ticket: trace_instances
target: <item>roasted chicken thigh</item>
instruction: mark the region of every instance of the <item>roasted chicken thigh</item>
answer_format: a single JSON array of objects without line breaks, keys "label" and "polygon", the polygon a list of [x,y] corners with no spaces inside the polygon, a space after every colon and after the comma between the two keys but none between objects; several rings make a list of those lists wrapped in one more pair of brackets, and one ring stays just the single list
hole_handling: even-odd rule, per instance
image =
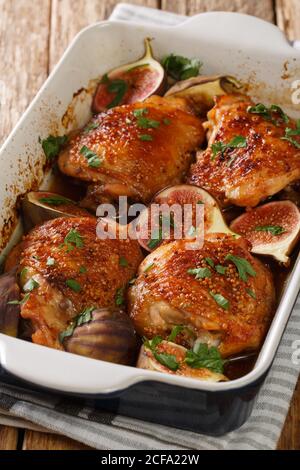
[{"label": "roasted chicken thigh", "polygon": [[175,325],[183,325],[193,332],[194,337],[214,345],[218,344],[221,355],[226,356],[246,350],[252,350],[259,347],[265,334],[270,321],[274,305],[274,288],[270,271],[264,264],[250,254],[248,242],[242,238],[237,239],[230,235],[218,234],[207,235],[203,248],[197,250],[187,249],[189,240],[178,240],[162,246],[146,257],[140,266],[138,278],[129,291],[129,311],[138,334],[150,338],[159,335],[166,339]]},{"label": "roasted chicken thigh", "polygon": [[140,201],[147,202],[158,191],[169,185],[176,184],[182,181],[191,161],[191,155],[204,140],[204,131],[201,120],[192,114],[183,100],[174,98],[167,99],[155,96],[141,103],[137,103],[115,107],[94,117],[85,129],[71,139],[68,147],[60,154],[58,162],[60,170],[69,176],[83,180],[95,186],[97,190],[95,194],[114,198],[120,195],[126,195]]},{"label": "roasted chicken thigh", "polygon": [[85,309],[91,307],[99,308],[114,306],[117,298],[117,306],[121,302],[123,293],[128,281],[133,277],[142,257],[138,243],[133,240],[108,239],[104,240],[98,238],[96,234],[96,218],[88,217],[72,218],[58,218],[47,222],[31,231],[23,240],[19,271],[20,282],[25,294],[21,308],[21,316],[25,319],[30,319],[34,330],[32,337],[33,342],[56,348],[62,349],[58,337],[59,333],[65,330],[71,320]]},{"label": "roasted chicken thigh", "polygon": [[253,207],[266,198],[273,195],[300,178],[300,140],[298,146],[285,139],[287,129],[296,129],[295,123],[281,112],[280,108],[275,107],[272,117],[266,112],[250,112],[249,109],[255,105],[250,98],[244,95],[226,95],[215,98],[215,107],[208,113],[209,142],[207,150],[198,152],[196,163],[192,165],[188,178],[189,183],[204,188],[217,198],[222,205],[249,206]]}]

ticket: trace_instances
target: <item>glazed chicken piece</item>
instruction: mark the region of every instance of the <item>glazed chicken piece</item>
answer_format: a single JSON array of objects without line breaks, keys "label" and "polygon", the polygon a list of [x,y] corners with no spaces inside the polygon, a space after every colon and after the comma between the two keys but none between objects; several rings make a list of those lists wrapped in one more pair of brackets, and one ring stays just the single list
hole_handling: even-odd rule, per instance
[{"label": "glazed chicken piece", "polygon": [[[129,291],[129,312],[137,331],[140,335],[150,338],[160,334],[165,340],[175,325],[184,325],[195,333],[195,338],[214,346],[218,345],[220,353],[225,357],[246,350],[254,350],[259,347],[266,332],[272,315],[275,298],[272,276],[268,268],[259,260],[253,257],[249,251],[249,244],[245,239],[223,234],[212,234],[207,236],[202,248],[197,250],[187,249],[189,240],[178,240],[160,247],[145,258],[140,267],[138,278]],[[246,274],[240,273],[233,260],[238,261],[248,268]]]},{"label": "glazed chicken piece", "polygon": [[[189,183],[202,187],[216,197],[223,206],[230,204],[253,207],[266,198],[275,194],[300,177],[300,150],[290,142],[281,139],[285,136],[285,128],[295,128],[295,123],[290,120],[286,123],[279,112],[274,114],[276,124],[266,119],[261,115],[248,112],[247,107],[255,105],[248,96],[240,95],[225,95],[216,98],[214,108],[208,113],[209,143],[207,150],[198,152],[197,161],[191,168],[188,179]],[[213,155],[212,145],[218,142],[229,144],[237,135],[246,138],[245,146],[240,148],[228,148]]]},{"label": "glazed chicken piece", "polygon": [[95,116],[86,129],[71,139],[69,146],[60,154],[58,162],[60,170],[69,176],[83,180],[93,185],[89,196],[116,198],[120,195],[126,195],[143,202],[148,202],[155,193],[166,186],[176,184],[182,181],[191,161],[192,152],[204,141],[204,131],[201,120],[192,114],[183,100],[172,98],[167,99],[155,96],[141,103],[119,106]]},{"label": "glazed chicken piece", "polygon": [[[121,301],[123,290],[129,281],[134,275],[142,257],[138,243],[133,240],[108,239],[104,240],[98,238],[96,234],[96,218],[89,217],[71,218],[65,217],[49,221],[31,231],[24,239],[22,245],[22,251],[19,268],[19,279],[25,293],[24,301],[21,306],[21,316],[25,319],[30,319],[34,330],[32,337],[33,342],[63,350],[58,338],[59,333],[67,328],[69,321],[88,307],[107,307],[114,306],[117,298]],[[126,263],[122,262],[122,258],[126,259]]]}]

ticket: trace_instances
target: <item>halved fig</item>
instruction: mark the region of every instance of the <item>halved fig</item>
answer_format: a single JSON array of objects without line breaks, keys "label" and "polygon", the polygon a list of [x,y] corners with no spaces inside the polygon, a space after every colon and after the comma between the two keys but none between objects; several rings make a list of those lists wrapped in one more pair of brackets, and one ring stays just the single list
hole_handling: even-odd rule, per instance
[{"label": "halved fig", "polygon": [[174,96],[184,98],[192,107],[197,113],[203,116],[206,116],[207,111],[214,106],[214,97],[220,95],[237,92],[241,85],[234,77],[218,75],[212,76],[200,76],[202,75],[178,82],[166,92],[165,96],[168,97]]},{"label": "halved fig", "polygon": [[159,62],[154,59],[150,39],[146,37],[145,42],[145,53],[143,57],[135,62],[121,66],[103,75],[93,98],[92,110],[95,114],[118,105],[134,103],[144,100],[154,94],[158,95],[163,93],[165,89],[166,81],[165,71]]},{"label": "halved fig", "polygon": [[85,217],[93,217],[89,212],[82,208],[74,201],[58,194],[42,191],[27,193],[22,202],[22,208],[25,230],[29,230],[34,226],[48,220],[64,216],[72,216],[76,217],[80,216]]},{"label": "halved fig", "polygon": [[[196,229],[203,231],[203,221],[204,223],[204,233],[226,233],[233,234],[226,224],[221,211],[215,199],[206,191],[201,188],[190,185],[178,185],[167,188],[156,194],[152,202],[148,208],[142,212],[137,221],[137,229],[138,239],[141,246],[148,251],[152,251],[162,243],[181,238],[193,238]],[[155,216],[159,210],[159,218]],[[202,208],[204,212],[200,212]],[[189,219],[191,223],[188,224]]]},{"label": "halved fig", "polygon": [[233,221],[230,226],[231,229],[247,238],[252,244],[252,252],[258,254],[271,256],[281,263],[288,264],[289,260],[289,255],[299,238],[300,230],[300,212],[296,205],[290,201],[277,201],[268,203],[246,212]]},{"label": "halved fig", "polygon": [[132,364],[136,356],[137,342],[137,338],[131,321],[127,314],[121,310],[104,308],[102,309],[94,309],[87,319],[86,312],[84,319],[80,322],[76,321],[79,326],[75,327],[70,336],[65,336],[63,343],[65,349],[69,352],[97,359],[115,363],[128,365]]},{"label": "halved fig", "polygon": [[137,367],[154,371],[189,377],[200,380],[213,382],[228,381],[227,377],[220,373],[214,372],[206,368],[194,368],[187,365],[185,361],[187,350],[186,348],[182,346],[169,341],[162,341],[156,348],[156,352],[164,357],[169,356],[167,357],[173,356],[170,366],[177,364],[178,368],[172,367],[172,369],[158,360],[159,356],[155,356],[151,350],[144,345],[141,348],[137,363]]},{"label": "halved fig", "polygon": [[20,290],[17,283],[16,278],[16,268],[0,276],[0,333],[6,334],[10,336],[16,337],[18,333],[18,327],[20,315]]}]

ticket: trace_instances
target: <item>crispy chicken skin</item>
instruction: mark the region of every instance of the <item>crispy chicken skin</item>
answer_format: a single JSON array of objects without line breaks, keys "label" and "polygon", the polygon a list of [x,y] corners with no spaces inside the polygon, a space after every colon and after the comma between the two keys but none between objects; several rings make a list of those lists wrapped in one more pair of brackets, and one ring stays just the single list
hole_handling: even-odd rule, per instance
[{"label": "crispy chicken skin", "polygon": [[[176,184],[182,181],[191,161],[191,155],[204,140],[205,135],[201,120],[194,116],[189,110],[185,102],[179,99],[167,99],[155,96],[141,103],[137,103],[116,107],[106,112],[101,113],[92,119],[93,128],[89,131],[84,130],[72,138],[68,147],[60,155],[58,160],[59,168],[63,173],[101,187],[101,193],[105,196],[109,195],[114,198],[120,195],[127,195],[144,202],[148,202],[155,193],[166,186]],[[101,165],[97,168],[89,166],[88,160],[80,151],[84,145],[97,154],[101,161]],[[146,110],[141,116],[142,120],[133,113],[140,108]],[[148,122],[142,119],[152,120],[155,127],[149,127]]]},{"label": "crispy chicken skin", "polygon": [[[96,218],[58,218],[47,222],[31,231],[24,239],[20,264],[21,282],[23,286],[28,280],[33,278],[38,284],[30,293],[28,300],[21,307],[21,314],[23,318],[30,319],[34,327],[33,342],[61,349],[58,339],[58,333],[67,327],[69,321],[88,307],[108,307],[115,304],[115,297],[118,289],[122,289],[134,275],[142,257],[138,243],[133,240],[106,239],[102,240],[96,237]],[[64,243],[65,238],[72,229],[82,237],[82,246],[71,246]],[[129,266],[120,266],[120,257],[125,257]],[[67,285],[68,280],[76,281],[75,289]],[[47,263],[48,258],[53,259],[52,264]]]},{"label": "crispy chicken skin", "polygon": [[[201,250],[186,250],[188,240],[179,240],[158,248],[144,260],[139,269],[139,276],[129,292],[129,311],[138,334],[151,338],[157,334],[166,339],[174,325],[183,325],[192,329],[198,338],[205,337],[209,331],[220,344],[218,348],[224,357],[249,349],[256,349],[260,346],[270,321],[274,306],[275,296],[271,273],[261,262],[250,254],[248,242],[244,239],[222,234],[209,234]],[[224,258],[229,254],[243,258],[249,262],[255,271],[256,276],[249,276],[246,282],[240,278],[236,266]],[[199,280],[187,272],[190,268],[209,267],[206,257],[211,258],[215,265],[226,266],[226,274],[218,274],[214,268],[210,268],[211,276]],[[229,303],[229,309],[221,308],[211,293],[222,295]],[[151,269],[145,269],[152,264]]]},{"label": "crispy chicken skin", "polygon": [[[240,206],[253,207],[266,198],[278,192],[290,183],[299,179],[300,175],[300,151],[292,144],[282,139],[285,134],[286,127],[296,127],[294,122],[285,123],[279,116],[277,125],[267,120],[263,116],[247,112],[247,108],[254,104],[249,97],[242,95],[225,95],[216,98],[214,107],[208,114],[208,122],[210,138],[207,150],[198,152],[196,163],[192,165],[188,179],[189,183],[202,187],[216,197],[222,205],[234,204]],[[237,135],[245,137],[248,145],[244,148],[226,149],[223,154],[219,153],[214,158],[211,145],[219,141],[227,144]]]}]

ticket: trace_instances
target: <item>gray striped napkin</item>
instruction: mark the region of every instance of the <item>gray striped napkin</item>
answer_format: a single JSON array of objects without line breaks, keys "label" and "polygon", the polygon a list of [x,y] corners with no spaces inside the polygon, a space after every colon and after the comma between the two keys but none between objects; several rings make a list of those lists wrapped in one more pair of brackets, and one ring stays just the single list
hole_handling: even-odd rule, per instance
[{"label": "gray striped napkin", "polygon": [[[29,427],[60,433],[98,449],[120,450],[131,449],[155,450],[216,449],[275,449],[284,423],[300,369],[300,364],[292,363],[293,342],[300,337],[300,297],[296,304],[283,337],[271,370],[259,394],[255,407],[249,420],[241,428],[222,437],[214,438],[121,416],[99,411],[87,407],[81,408],[72,401],[38,393],[17,392],[13,387],[0,384],[0,408],[5,414],[2,423],[23,426],[25,421]],[[125,4],[118,4],[110,19],[116,19],[170,25],[183,21],[185,17],[142,7],[138,7]]]}]

